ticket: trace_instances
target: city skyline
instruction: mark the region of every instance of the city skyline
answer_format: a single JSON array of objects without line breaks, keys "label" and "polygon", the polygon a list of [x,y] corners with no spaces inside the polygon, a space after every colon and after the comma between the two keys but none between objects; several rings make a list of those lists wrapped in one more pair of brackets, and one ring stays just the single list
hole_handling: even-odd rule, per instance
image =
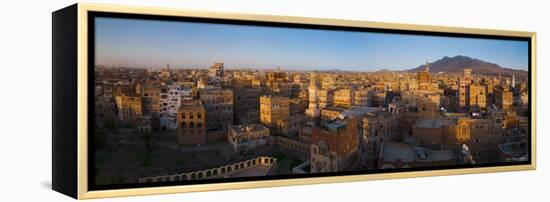
[{"label": "city skyline", "polygon": [[275,69],[280,66],[284,70],[300,69],[309,71],[313,70],[374,71],[385,69],[395,71],[411,69],[428,61],[434,61],[447,56],[463,55],[493,63],[507,68],[527,70],[528,64],[528,43],[524,41],[412,35],[325,30],[252,26],[248,25],[229,25],[205,23],[120,19],[96,17],[96,65],[135,67],[140,68],[163,67],[168,63],[175,68],[205,68],[214,62],[223,61],[228,68]]}]

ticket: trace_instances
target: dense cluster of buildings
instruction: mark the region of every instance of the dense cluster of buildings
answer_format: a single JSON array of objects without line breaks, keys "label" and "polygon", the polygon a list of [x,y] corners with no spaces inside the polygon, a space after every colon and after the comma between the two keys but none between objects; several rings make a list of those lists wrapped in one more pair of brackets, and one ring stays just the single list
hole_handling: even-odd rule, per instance
[{"label": "dense cluster of buildings", "polygon": [[496,77],[480,75],[467,68],[460,73],[430,73],[428,62],[423,70],[416,73],[398,72],[355,73],[341,72],[307,72],[263,71],[247,69],[226,70],[223,63],[216,63],[208,69],[149,69],[111,68],[97,67],[95,73],[95,112],[97,127],[102,127],[102,120],[130,126],[143,131],[175,131],[178,144],[192,146],[208,144],[212,142],[227,142],[236,153],[254,153],[255,148],[270,147],[302,161],[299,167],[293,168],[293,173],[310,173],[470,164],[525,160],[527,156],[529,93],[527,78],[516,78],[514,74]]}]

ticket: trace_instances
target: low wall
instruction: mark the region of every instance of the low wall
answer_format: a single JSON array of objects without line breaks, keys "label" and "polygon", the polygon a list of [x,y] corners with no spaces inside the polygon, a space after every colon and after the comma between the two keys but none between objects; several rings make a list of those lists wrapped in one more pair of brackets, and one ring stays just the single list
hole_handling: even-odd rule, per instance
[{"label": "low wall", "polygon": [[272,165],[276,163],[276,158],[270,157],[257,157],[257,158],[226,165],[215,168],[207,169],[203,170],[177,174],[160,176],[146,177],[138,179],[139,183],[161,182],[176,181],[184,181],[189,180],[204,179],[218,177],[222,177],[241,170],[259,165]]}]

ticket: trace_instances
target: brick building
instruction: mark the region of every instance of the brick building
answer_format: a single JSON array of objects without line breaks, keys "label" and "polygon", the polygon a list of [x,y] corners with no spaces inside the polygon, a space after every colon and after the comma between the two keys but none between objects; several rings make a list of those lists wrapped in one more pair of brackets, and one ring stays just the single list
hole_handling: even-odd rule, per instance
[{"label": "brick building", "polygon": [[357,123],[359,122],[355,119],[347,119],[343,120],[337,120],[321,124],[321,126],[312,128],[311,139],[311,173],[334,172],[343,171],[353,169],[357,164],[357,156],[358,140],[357,136],[358,130]]},{"label": "brick building", "polygon": [[199,99],[201,100],[206,111],[206,130],[209,131],[225,130],[227,125],[233,125],[233,112],[234,96],[233,91],[229,89],[212,88],[199,89]]},{"label": "brick building", "polygon": [[286,119],[286,118],[290,117],[290,101],[288,97],[265,95],[260,97],[260,122],[269,126],[276,126],[278,120]]},{"label": "brick building", "polygon": [[178,142],[183,145],[189,145],[206,144],[206,113],[205,109],[202,104],[200,100],[183,100],[177,113],[178,135]]},{"label": "brick building", "polygon": [[116,100],[117,112],[119,120],[123,122],[124,123],[130,124],[136,127],[139,123],[139,119],[142,115],[143,108],[142,107],[142,98],[140,97],[128,96],[123,95],[121,96],[116,96]]}]

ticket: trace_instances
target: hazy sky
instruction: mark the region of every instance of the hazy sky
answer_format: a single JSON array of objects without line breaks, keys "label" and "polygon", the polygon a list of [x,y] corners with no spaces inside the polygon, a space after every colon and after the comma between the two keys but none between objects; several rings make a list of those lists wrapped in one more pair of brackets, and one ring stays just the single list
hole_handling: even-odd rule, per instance
[{"label": "hazy sky", "polygon": [[381,69],[400,70],[415,68],[428,60],[434,61],[446,56],[463,55],[498,64],[504,67],[527,70],[528,64],[528,43],[523,41],[476,39],[430,36],[321,30],[235,25],[201,23],[126,19],[98,17],[96,21],[96,64],[108,66],[121,66],[147,68],[152,67],[164,67],[168,62],[173,68],[208,67],[215,62],[224,62],[227,68],[244,68],[273,69],[279,66],[283,69],[310,70],[329,70],[334,69],[358,71],[376,71]]}]

